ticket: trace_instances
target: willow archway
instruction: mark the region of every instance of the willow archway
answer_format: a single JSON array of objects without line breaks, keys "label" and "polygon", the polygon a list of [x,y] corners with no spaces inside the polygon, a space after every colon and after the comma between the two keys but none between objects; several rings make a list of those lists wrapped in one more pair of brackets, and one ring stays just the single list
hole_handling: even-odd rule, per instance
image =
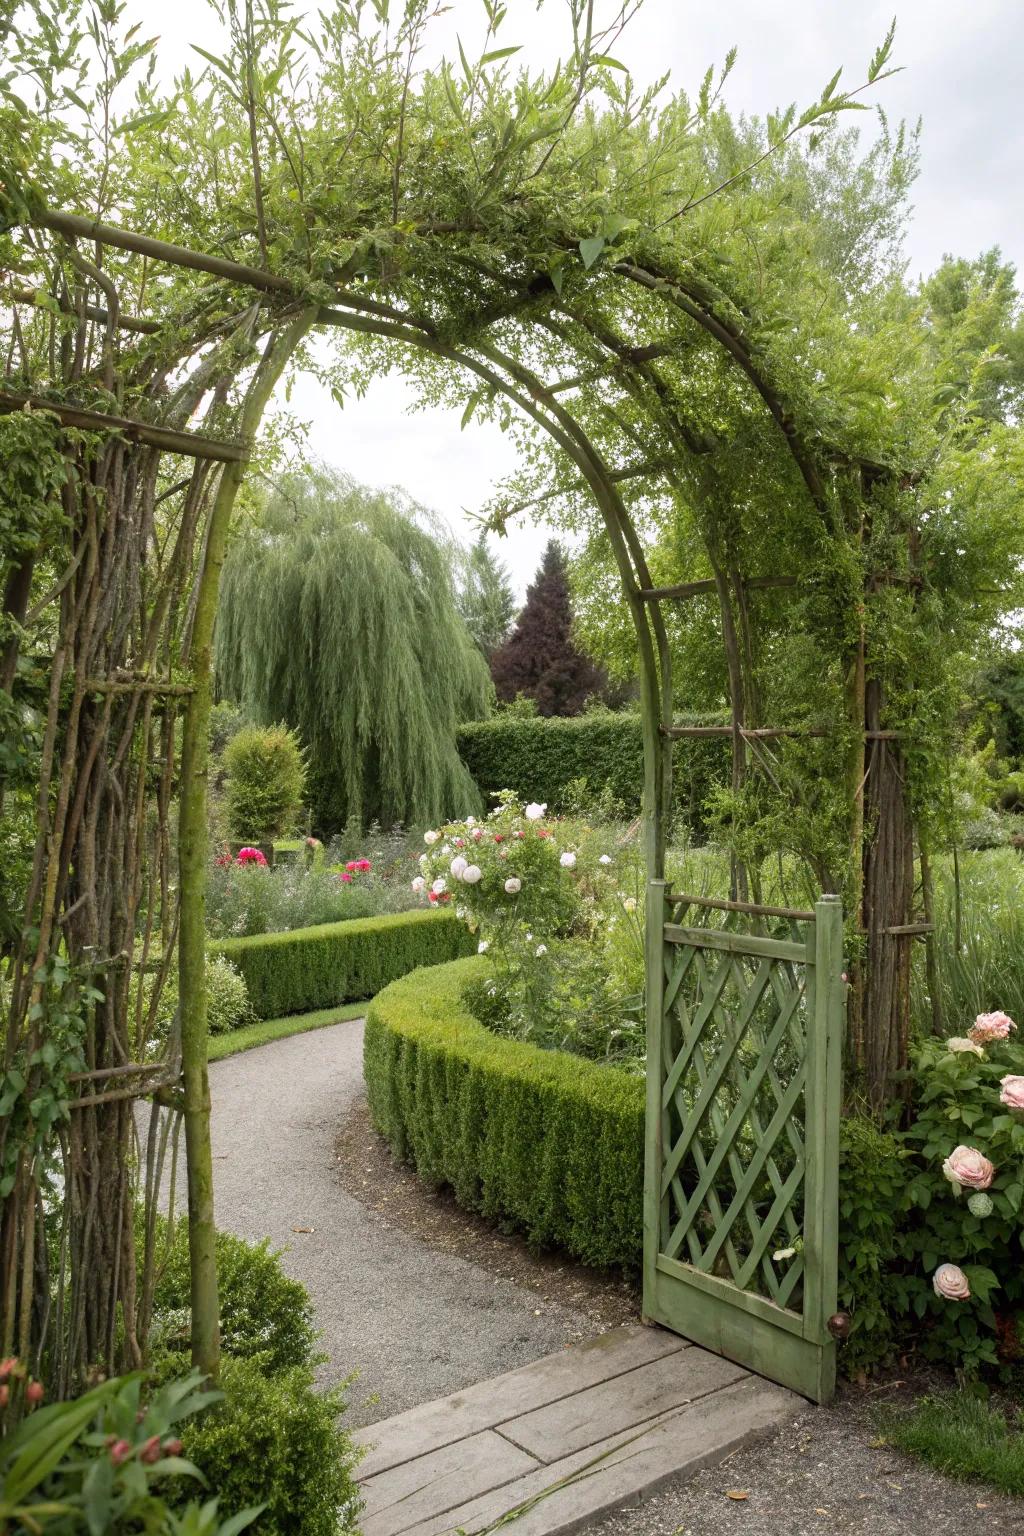
[{"label": "willow archway", "polygon": [[[680,143],[697,166],[717,121],[710,86],[695,110],[615,92],[590,5],[572,0],[573,64],[554,80],[513,88],[487,52],[458,85],[445,66],[412,93],[412,66],[427,8],[413,6],[398,40],[365,42],[341,6],[331,24],[348,49],[340,65],[321,54],[321,80],[299,123],[285,50],[297,33],[272,3],[262,23],[239,29],[230,59],[214,61],[230,84],[195,107],[190,134],[175,140],[198,185],[119,183],[127,213],[151,196],[167,225],[204,237],[186,245],[55,204],[61,178],[5,153],[3,211],[20,278],[7,286],[9,358],[0,407],[12,424],[31,421],[64,500],[46,543],[29,544],[7,563],[5,679],[9,691],[38,624],[56,634],[38,785],[40,824],[24,907],[32,921],[9,940],[12,986],[6,1062],[32,1061],[25,1087],[71,1103],[60,1143],[76,1196],[67,1223],[72,1305],[50,1318],[30,1255],[48,1220],[40,1135],[13,1139],[2,1244],[5,1345],[52,1349],[62,1387],[95,1361],[140,1357],[152,1284],[150,1241],[137,1268],[128,1154],[134,1101],[141,1095],[183,1112],[188,1153],[195,1359],[216,1369],[217,1323],[205,1025],[203,908],[210,661],[220,566],[254,437],[275,384],[319,329],[354,336],[433,390],[457,380],[468,411],[506,413],[526,429],[553,481],[540,496],[585,498],[605,537],[636,634],[644,733],[646,855],[651,882],[664,880],[674,738],[720,732],[732,741],[734,791],[776,776],[781,745],[822,743],[822,771],[843,783],[847,835],[831,865],[817,852],[811,862],[818,887],[845,895],[853,943],[851,1061],[879,1102],[906,1053],[909,938],[914,932],[910,795],[899,726],[886,719],[889,658],[872,654],[862,613],[875,588],[917,591],[926,578],[915,566],[914,471],[863,449],[864,432],[824,432],[817,407],[829,391],[818,360],[778,341],[779,271],[761,264],[761,291],[728,269],[707,210],[735,199],[804,125],[830,123],[851,100],[828,89],[801,120],[781,119],[757,158],[679,205]],[[834,718],[764,718],[757,683],[758,604],[819,603],[824,571],[841,572]],[[726,656],[731,723],[679,724],[667,604],[715,602]],[[177,939],[181,1028],[159,1069],[139,1061],[147,1010],[133,980],[160,928],[162,978]],[[658,585],[648,548],[658,509],[687,504],[701,520],[704,570]],[[78,979],[58,983],[84,1021],[87,1059],[76,1070],[35,1060],[56,1010],[45,968],[66,953]],[[795,514],[775,541],[789,568],[748,567],[760,465]],[[875,507],[902,539],[899,570],[872,568],[869,545]],[[758,916],[757,869],[737,853],[731,911]],[[235,196],[206,206],[202,174],[210,169],[244,190],[241,234]],[[154,1117],[145,1168],[152,1212],[165,1145]],[[170,820],[177,783],[179,900],[171,892]],[[594,81],[607,93],[604,118],[584,108]],[[806,346],[835,345],[833,315]],[[775,239],[781,214],[761,208],[762,225]],[[608,161],[618,167],[610,193],[596,173]],[[887,46],[871,61],[870,81],[884,73]],[[132,900],[120,899],[127,857]],[[738,224],[757,210],[733,201]]]}]

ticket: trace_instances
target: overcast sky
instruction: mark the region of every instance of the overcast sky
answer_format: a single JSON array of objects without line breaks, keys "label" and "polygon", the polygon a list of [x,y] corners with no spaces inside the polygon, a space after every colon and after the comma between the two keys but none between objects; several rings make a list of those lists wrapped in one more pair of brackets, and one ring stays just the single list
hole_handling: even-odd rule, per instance
[{"label": "overcast sky", "polygon": [[[897,6],[896,60],[905,70],[879,87],[878,97],[891,119],[923,120],[921,175],[912,193],[915,212],[907,247],[912,276],[930,271],[947,251],[971,256],[995,244],[1018,265],[1024,264],[1024,201],[1020,194],[1020,168],[1024,158],[1024,116],[1020,112],[1021,66],[1024,61],[1024,5],[1016,0],[905,0]],[[675,85],[692,91],[710,63],[719,63],[734,43],[740,52],[726,95],[731,110],[760,114],[791,101],[809,102],[841,63],[848,83],[857,85],[894,12],[891,0],[649,0],[615,51],[643,82],[670,68]],[[461,509],[481,506],[496,480],[514,466],[509,444],[497,429],[476,425],[460,433],[458,411],[407,412],[414,396],[397,378],[384,379],[341,413],[322,389],[306,378],[292,393],[291,409],[311,423],[310,450],[371,485],[401,483],[420,501],[438,510],[464,538],[473,535]],[[159,24],[163,65],[185,63],[191,42],[213,45],[205,0],[138,1],[129,9],[144,10]],[[560,0],[547,0],[539,13],[534,0],[510,0],[501,42],[522,44],[530,62],[552,55],[562,41]],[[522,522],[499,547],[520,593],[532,575],[547,531]],[[475,36],[478,0],[447,0],[453,10],[438,24],[437,37]]]}]

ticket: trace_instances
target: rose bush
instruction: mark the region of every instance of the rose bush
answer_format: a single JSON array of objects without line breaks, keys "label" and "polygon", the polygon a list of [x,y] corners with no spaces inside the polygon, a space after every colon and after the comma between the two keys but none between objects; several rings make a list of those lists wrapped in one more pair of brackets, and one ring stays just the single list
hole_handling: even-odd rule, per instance
[{"label": "rose bush", "polygon": [[608,848],[608,834],[577,820],[548,818],[542,803],[523,804],[509,793],[483,822],[473,818],[426,831],[419,875],[410,882],[414,893],[427,903],[452,905],[478,935],[482,953],[489,953],[494,971],[473,1001],[473,1013],[498,1032],[598,1058],[625,1058],[640,1063],[643,1051],[642,1009],[643,943],[637,908],[638,853],[632,848]]}]

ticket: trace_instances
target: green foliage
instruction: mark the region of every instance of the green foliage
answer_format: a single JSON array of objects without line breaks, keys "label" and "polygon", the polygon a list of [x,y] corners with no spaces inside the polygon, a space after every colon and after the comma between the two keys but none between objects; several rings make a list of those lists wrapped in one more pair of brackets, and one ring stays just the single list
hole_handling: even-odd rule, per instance
[{"label": "green foliage", "polygon": [[[491,799],[500,790],[511,789],[522,799],[546,803],[552,814],[588,810],[609,799],[622,816],[638,815],[643,778],[641,722],[637,714],[598,710],[572,718],[525,718],[513,711],[499,713],[493,719],[461,725],[457,738],[459,751],[485,799]],[[675,821],[700,841],[707,827],[705,805],[715,785],[729,781],[729,743],[714,739],[681,741],[675,748]],[[580,780],[586,780],[586,791],[580,794]]]},{"label": "green foliage", "polygon": [[[940,1015],[947,1034],[963,1034],[978,1014],[1000,1008],[1024,1022],[1024,858],[1013,848],[997,848],[959,854],[960,917],[957,923],[957,892],[951,858],[936,860],[934,914],[936,929],[935,957]],[[916,954],[912,978],[912,1015],[918,1031],[924,1036],[932,1031],[932,1005],[922,953]]]},{"label": "green foliage", "polygon": [[355,1527],[359,1498],[351,1475],[356,1455],[338,1420],[344,1406],[340,1391],[317,1392],[310,1367],[298,1364],[269,1374],[261,1359],[227,1358],[223,1359],[220,1383],[223,1399],[205,1418],[186,1427],[183,1433],[184,1452],[229,1505],[256,1504],[266,1506],[259,1523],[260,1536],[332,1536]]},{"label": "green foliage", "polygon": [[268,842],[292,830],[302,804],[306,775],[302,750],[295,734],[282,724],[267,727],[241,726],[229,740],[224,752],[224,764],[227,771],[227,796],[230,836],[257,844]]},{"label": "green foliage", "polygon": [[371,492],[332,472],[320,468],[284,479],[250,531],[237,537],[225,564],[217,634],[217,669],[221,690],[245,705],[259,720],[285,719],[298,729],[308,750],[314,822],[322,835],[350,822],[417,823],[476,808],[476,794],[453,746],[457,722],[486,713],[491,692],[485,664],[457,610],[453,578],[454,553],[424,512],[388,494]]},{"label": "green foliage", "polygon": [[887,1408],[879,1413],[879,1426],[887,1444],[902,1452],[918,1457],[949,1478],[981,1482],[1015,1498],[1024,1497],[1024,1430],[1016,1416],[1011,1424],[1004,1410],[969,1391],[938,1394],[921,1399],[911,1409]]},{"label": "green foliage", "polygon": [[252,1007],[259,1018],[272,1018],[372,996],[384,985],[418,966],[435,964],[468,952],[474,943],[464,924],[449,913],[413,912],[325,925],[296,931],[227,940],[211,946],[211,951],[229,959],[245,978]]},{"label": "green foliage", "polygon": [[487,977],[486,961],[474,958],[415,973],[391,985],[372,1002],[367,1014],[364,1067],[372,1121],[400,1158],[410,1161],[427,1182],[450,1186],[461,1206],[514,1226],[537,1244],[561,1247],[586,1263],[636,1269],[642,1245],[644,1090],[641,1079],[558,1052],[495,1036],[467,1011],[465,988]]},{"label": "green foliage", "polygon": [[[207,996],[207,1016],[208,1034],[214,1036],[240,1029],[252,1022],[254,1015],[245,981],[236,966],[222,956],[213,954],[208,957],[205,976]],[[142,982],[142,1004],[152,1038],[167,1039],[178,1005],[178,968],[172,964],[161,990],[155,1012],[150,1016],[155,979],[154,975],[147,975]]]},{"label": "green foliage", "polygon": [[53,1536],[127,1536],[142,1529],[156,1536],[237,1536],[261,1514],[260,1507],[248,1507],[222,1522],[218,1517],[219,1497],[201,1503],[188,1498],[201,1473],[183,1453],[178,1431],[187,1434],[196,1421],[191,1417],[214,1407],[221,1398],[219,1393],[202,1390],[199,1372],[186,1373],[184,1379],[168,1381],[151,1395],[144,1395],[142,1373],[110,1379],[76,1398],[31,1411],[4,1439],[0,1451],[0,1526]]},{"label": "green foliage", "polygon": [[[280,1254],[271,1249],[267,1240],[253,1244],[223,1230],[216,1235],[221,1342],[224,1353],[239,1359],[258,1359],[268,1373],[314,1364],[315,1329],[311,1302],[304,1286],[283,1272]],[[158,1218],[157,1251],[161,1256],[154,1295],[155,1335],[153,1342],[154,1357],[187,1353],[190,1348],[190,1269],[187,1221],[178,1221],[170,1245],[166,1240],[166,1219]]]},{"label": "green foliage", "polygon": [[880,1129],[869,1118],[855,1114],[842,1120],[840,1133],[839,1190],[839,1307],[851,1316],[851,1332],[840,1359],[848,1375],[886,1359],[900,1339],[898,1329],[899,1303],[892,1293],[892,1276],[898,1229],[905,1208],[906,1152],[897,1136]]},{"label": "green foliage", "polygon": [[493,555],[485,531],[463,556],[457,599],[459,610],[470,634],[486,659],[507,640],[516,612],[516,603],[506,566]]}]

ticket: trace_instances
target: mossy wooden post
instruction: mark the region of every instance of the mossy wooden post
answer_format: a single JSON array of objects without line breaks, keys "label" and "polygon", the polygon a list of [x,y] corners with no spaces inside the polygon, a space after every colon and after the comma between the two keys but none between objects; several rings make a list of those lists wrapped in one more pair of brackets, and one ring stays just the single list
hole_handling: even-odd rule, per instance
[{"label": "mossy wooden post", "polygon": [[[179,990],[189,1218],[193,1363],[214,1379],[219,1369],[219,1320],[207,1050],[207,1007],[205,977],[205,901],[208,855],[207,803],[210,713],[212,702],[212,647],[220,577],[234,503],[245,475],[246,461],[227,464],[222,474],[209,521],[204,559],[198,586],[190,652],[193,690],[184,716],[181,758],[178,850],[181,888],[179,943]],[[275,335],[267,345],[247,393],[241,421],[242,440],[251,444],[278,378],[315,317],[316,310],[305,310],[286,330]]]}]

